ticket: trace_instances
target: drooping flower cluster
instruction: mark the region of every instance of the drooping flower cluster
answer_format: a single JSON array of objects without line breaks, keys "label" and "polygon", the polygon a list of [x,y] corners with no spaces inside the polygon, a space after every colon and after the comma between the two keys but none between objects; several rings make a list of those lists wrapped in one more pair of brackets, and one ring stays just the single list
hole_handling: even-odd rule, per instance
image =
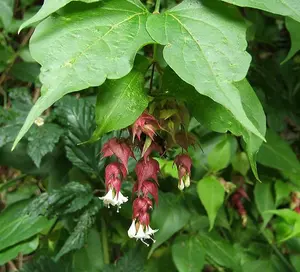
[{"label": "drooping flower cluster", "polygon": [[236,209],[242,220],[242,225],[245,226],[246,226],[247,222],[247,212],[245,208],[244,209],[243,199],[250,201],[250,200],[244,188],[243,187],[239,187],[233,194],[230,199],[232,207],[235,209]]},{"label": "drooping flower cluster", "polygon": [[[172,114],[166,119],[162,120],[161,114],[158,114],[159,121],[152,115],[145,111],[134,123],[129,129],[132,136],[132,141],[130,144],[130,139],[121,139],[113,138],[103,145],[101,152],[103,158],[108,157],[116,157],[118,160],[107,165],[105,171],[105,177],[106,195],[101,198],[106,206],[117,206],[117,211],[119,211],[120,206],[129,200],[121,192],[122,183],[128,173],[128,162],[130,157],[135,158],[133,150],[136,146],[140,150],[141,156],[135,167],[136,181],[133,187],[132,223],[128,231],[128,236],[141,241],[148,246],[146,240],[150,239],[154,242],[154,233],[159,231],[150,227],[150,213],[153,208],[153,201],[158,205],[158,175],[160,171],[160,167],[158,161],[151,157],[152,152],[157,152],[162,156],[168,148],[172,148],[175,143],[169,144],[168,135],[165,138],[158,134],[159,130],[163,134],[167,135],[174,134],[172,138],[175,142],[177,134],[178,145],[187,150],[188,145],[193,144],[190,136],[186,133],[183,137],[179,128],[180,121],[176,121],[178,124],[178,134],[174,131],[170,131]],[[174,160],[174,163],[177,167],[179,180],[178,187],[181,190],[190,185],[190,180],[192,161],[188,154],[178,154]],[[176,116],[176,120],[181,118]],[[185,136],[189,137],[185,141]]]}]

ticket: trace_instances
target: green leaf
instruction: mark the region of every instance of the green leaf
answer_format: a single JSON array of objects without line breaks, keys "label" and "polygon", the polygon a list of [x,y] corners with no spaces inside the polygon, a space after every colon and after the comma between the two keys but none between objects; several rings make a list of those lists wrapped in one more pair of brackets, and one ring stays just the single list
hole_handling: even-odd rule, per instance
[{"label": "green leaf", "polygon": [[263,144],[257,156],[257,161],[262,164],[269,167],[277,169],[283,172],[285,172],[289,175],[295,175],[300,177],[300,164],[295,154],[289,145],[281,138],[276,133],[269,129],[266,134],[266,138],[267,142]]},{"label": "green leaf", "polygon": [[211,170],[215,172],[216,172],[223,169],[227,167],[230,162],[233,155],[236,151],[237,147],[237,142],[235,138],[230,135],[224,135],[223,139],[217,144],[209,154],[207,160],[208,158],[208,164]]},{"label": "green leaf", "polygon": [[[125,0],[121,2],[117,0],[99,2],[96,7],[91,7],[83,10],[81,9],[65,12],[63,16],[51,16],[41,23],[36,29],[31,39],[30,48],[32,56],[36,61],[42,65],[40,78],[43,85],[42,90],[42,95],[31,110],[23,126],[16,139],[13,148],[17,144],[28,130],[34,121],[41,113],[66,94],[87,88],[93,86],[99,86],[107,79],[116,79],[121,78],[128,74],[132,68],[135,56],[138,50],[143,46],[153,41],[147,32],[145,24],[149,13],[139,0]],[[78,41],[75,47],[73,43],[74,38]]]},{"label": "green leaf", "polygon": [[199,181],[197,185],[197,191],[200,199],[208,215],[210,224],[210,230],[213,228],[215,220],[216,217],[219,209],[222,205],[224,201],[225,192],[224,188],[216,177],[212,176],[208,176]]},{"label": "green leaf", "polygon": [[179,272],[190,272],[194,271],[195,272],[202,271],[203,265],[204,267],[204,262],[205,252],[200,241],[199,242],[199,237],[195,236],[190,236],[184,235],[182,236],[178,236],[172,245],[172,254],[173,260]]},{"label": "green leaf", "polygon": [[270,0],[262,0],[264,1],[256,0],[222,0],[222,1],[243,7],[248,7],[255,8],[267,11],[272,13],[290,17],[297,21],[300,21],[300,6],[298,2],[294,0],[280,0],[276,1]]},{"label": "green leaf", "polygon": [[48,255],[43,255],[36,258],[32,258],[34,259],[30,261],[25,263],[23,267],[20,271],[23,272],[73,272],[69,267],[69,266],[67,261],[61,262],[56,262]]},{"label": "green leaf", "polygon": [[155,236],[156,243],[153,244],[149,253],[149,257],[154,251],[154,250],[167,240],[175,233],[181,229],[188,221],[190,217],[190,214],[183,205],[182,201],[177,197],[173,194],[169,193],[161,193],[159,196],[160,203],[159,204],[159,208],[155,209],[154,210],[151,221],[152,227],[159,229]]},{"label": "green leaf", "polygon": [[235,249],[232,244],[229,243],[216,233],[212,233],[200,232],[199,235],[199,240],[200,240],[205,251],[207,256],[211,258],[216,264],[229,268],[233,269],[233,271],[241,271],[240,267],[237,253]]},{"label": "green leaf", "polygon": [[256,206],[258,210],[262,216],[264,221],[263,228],[267,225],[268,221],[271,219],[272,215],[263,213],[265,212],[265,211],[274,209],[275,207],[275,202],[272,193],[272,183],[270,182],[263,181],[262,183],[258,182],[256,183],[254,191],[254,194]]},{"label": "green leaf", "polygon": [[246,153],[244,152],[238,152],[240,153],[236,153],[232,160],[232,165],[234,170],[240,173],[245,176],[246,176],[248,171],[250,167],[249,161]]},{"label": "green leaf", "polygon": [[39,167],[42,159],[47,153],[52,152],[54,148],[56,143],[58,143],[60,137],[63,133],[63,131],[58,125],[54,124],[45,124],[41,126],[35,126],[29,131],[28,138],[28,146],[27,150],[28,154],[32,159],[37,167]]},{"label": "green leaf", "polygon": [[140,271],[142,272],[150,272],[157,271],[172,272],[176,271],[176,268],[172,259],[171,250],[164,250],[163,248],[163,254],[159,254],[159,256],[153,256],[147,261],[146,265],[143,270]]},{"label": "green leaf", "polygon": [[297,213],[297,212],[287,209],[280,209],[278,210],[273,210],[265,211],[265,214],[274,214],[282,218],[289,224],[292,226],[290,232],[285,236],[287,237],[283,237],[280,242],[284,241],[296,236],[299,236],[300,232],[300,214]]},{"label": "green leaf", "polygon": [[4,26],[4,28],[8,28],[10,24],[13,17],[13,9],[14,1],[12,0],[1,0],[0,3],[0,18]]},{"label": "green leaf", "polygon": [[34,218],[34,219],[27,215],[25,215],[11,221],[5,225],[1,225],[0,230],[0,251],[8,247],[12,246],[25,240],[41,232],[46,229],[49,229],[53,224],[55,220],[49,220],[44,217],[38,217]]},{"label": "green leaf", "polygon": [[95,272],[102,271],[104,264],[102,248],[102,245],[99,234],[95,228],[91,228],[89,232],[85,246],[81,249],[75,252],[73,256],[73,271],[76,272]]},{"label": "green leaf", "polygon": [[89,206],[80,216],[74,229],[70,234],[70,235],[60,250],[55,257],[56,261],[60,259],[62,256],[71,251],[82,248],[83,247],[85,243],[87,238],[88,232],[93,225],[95,221],[95,217],[96,215],[99,211],[101,207],[100,202],[103,203],[98,199],[94,199],[94,200]]},{"label": "green leaf", "polygon": [[44,193],[35,199],[28,205],[24,211],[24,214],[29,214],[33,217],[40,215],[44,215],[48,217],[52,217],[58,215],[63,215],[76,212],[82,209],[88,205],[93,199],[93,195],[90,186],[81,184],[77,182],[71,182],[61,188],[50,193]]},{"label": "green leaf", "polygon": [[115,265],[111,264],[104,267],[103,272],[144,272],[144,268],[145,258],[143,250],[139,247],[134,247],[136,248],[127,251],[125,255],[121,257],[119,261]]},{"label": "green leaf", "polygon": [[[247,130],[234,118],[232,114],[221,105],[215,102],[211,99],[198,93],[194,88],[183,81],[170,69],[166,69],[163,78],[162,90],[167,93],[187,102],[189,110],[190,110],[192,115],[202,124],[214,131],[222,133],[229,131],[238,136],[242,135],[246,145],[246,150],[252,170],[258,180],[255,156],[262,143],[262,140]],[[250,85],[246,80],[236,83],[241,95],[243,106],[248,116],[255,124],[262,135],[265,135],[266,129],[266,120],[264,112],[259,100]]]},{"label": "green leaf", "polygon": [[2,265],[13,259],[17,257],[19,253],[23,253],[21,254],[25,255],[29,254],[36,250],[39,244],[39,237],[37,236],[36,236],[28,241],[23,242],[7,249],[3,251],[1,251],[0,256],[0,265]]},{"label": "green leaf", "polygon": [[132,71],[126,76],[117,80],[108,80],[98,92],[96,108],[96,121],[97,127],[90,141],[96,141],[105,133],[124,128],[134,123],[134,122],[142,113],[148,105],[148,98],[144,88],[144,77],[142,73],[138,71]]},{"label": "green leaf", "polygon": [[[147,21],[147,29],[154,40],[158,43],[166,45],[163,52],[164,57],[169,66],[185,81],[195,87],[198,92],[210,98],[225,107],[242,126],[262,139],[265,139],[246,114],[241,101],[241,96],[238,89],[233,83],[244,79],[247,73],[250,62],[250,57],[245,50],[247,45],[246,38],[246,26],[243,21],[234,10],[230,9],[225,5],[214,1],[202,1],[186,0],[174,8],[165,12],[164,14],[152,14]],[[164,31],[161,31],[163,25]]]},{"label": "green leaf", "polygon": [[44,19],[53,13],[54,13],[60,9],[65,6],[69,3],[73,1],[79,1],[87,3],[90,3],[100,1],[98,0],[45,0],[42,7],[41,8],[34,16],[22,24],[19,30],[19,32],[23,29],[35,23]]},{"label": "green leaf", "polygon": [[34,83],[37,80],[40,73],[40,68],[39,64],[35,63],[19,62],[14,64],[10,71],[10,75],[16,79],[17,79],[24,82],[30,82]]},{"label": "green leaf", "polygon": [[[290,34],[291,40],[291,47],[287,56],[283,62],[283,63],[287,61],[293,57],[300,49],[300,39],[299,35],[300,23],[292,19],[287,17],[285,20],[286,26]],[[299,16],[300,14],[300,8],[299,10]],[[300,16],[299,17],[300,19]]]},{"label": "green leaf", "polygon": [[276,207],[280,205],[285,201],[287,204],[290,200],[290,194],[293,190],[289,184],[280,180],[277,180],[275,184],[276,202]]}]

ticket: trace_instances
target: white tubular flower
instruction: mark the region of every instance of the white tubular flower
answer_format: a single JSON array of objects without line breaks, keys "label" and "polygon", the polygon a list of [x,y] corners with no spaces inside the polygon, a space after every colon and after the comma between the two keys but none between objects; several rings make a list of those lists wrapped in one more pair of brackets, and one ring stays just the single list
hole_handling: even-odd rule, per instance
[{"label": "white tubular flower", "polygon": [[148,235],[152,235],[158,231],[158,229],[153,230],[150,226],[150,225],[146,227],[146,234]]},{"label": "white tubular flower", "polygon": [[147,244],[144,240],[149,238],[151,236],[147,235],[146,234],[143,229],[143,226],[140,224],[137,234],[133,237],[137,239],[135,240],[141,240],[148,248],[149,244]]},{"label": "white tubular flower", "polygon": [[114,198],[113,191],[114,190],[110,189],[109,190],[105,196],[101,197],[98,198],[102,200],[103,200],[105,206],[109,206],[107,207],[110,208],[110,205],[115,206],[117,204],[117,200],[115,196]]},{"label": "white tubular flower", "polygon": [[180,189],[182,191],[183,190],[185,186],[183,181],[181,180],[183,179],[181,179],[178,184],[179,191]]},{"label": "white tubular flower", "polygon": [[114,201],[117,203],[114,205],[117,205],[117,212],[119,212],[119,208],[120,210],[122,204],[127,202],[128,201],[128,197],[125,197],[120,191],[119,194],[115,196]]},{"label": "white tubular flower", "polygon": [[184,183],[185,187],[189,187],[190,185],[190,176],[188,175],[187,174],[184,178]]},{"label": "white tubular flower", "polygon": [[135,220],[133,220],[131,225],[128,231],[128,235],[130,238],[134,238],[136,234],[136,229]]}]

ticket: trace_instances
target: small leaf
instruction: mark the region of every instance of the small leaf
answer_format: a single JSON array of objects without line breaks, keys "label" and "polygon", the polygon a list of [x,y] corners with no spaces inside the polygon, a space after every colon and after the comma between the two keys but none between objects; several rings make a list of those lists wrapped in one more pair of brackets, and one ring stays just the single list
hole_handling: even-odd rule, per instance
[{"label": "small leaf", "polygon": [[[284,63],[286,62],[294,56],[300,49],[300,39],[299,35],[300,23],[300,17],[299,15],[299,20],[298,22],[288,17],[285,19],[286,25],[287,28],[290,34],[291,40],[291,47],[287,56],[283,62]],[[300,14],[300,9],[299,12]]]},{"label": "small leaf", "polygon": [[[61,16],[51,16],[38,25],[30,41],[30,50],[33,58],[42,65],[40,79],[43,85],[42,94],[31,110],[13,145],[13,149],[31,126],[37,117],[58,100],[67,94],[93,86],[99,86],[107,79],[120,79],[129,73],[133,66],[134,59],[137,52],[144,45],[153,42],[146,30],[146,21],[149,13],[139,0],[111,1],[102,1],[97,5],[88,6],[84,9],[74,9],[67,11]],[[77,45],[72,44],[75,37]]]},{"label": "small leaf", "polygon": [[300,164],[295,154],[287,142],[280,138],[276,133],[269,129],[267,132],[266,137],[267,142],[263,144],[257,156],[257,161],[262,164],[269,167],[277,169],[289,175],[295,175],[300,177]]},{"label": "small leaf", "polygon": [[278,215],[278,216],[283,218],[287,223],[291,225],[291,230],[287,235],[287,236],[282,238],[280,241],[281,242],[289,239],[296,236],[299,236],[300,232],[300,214],[297,213],[297,212],[287,209],[281,209],[277,210],[273,210],[265,211],[265,214],[273,214]]},{"label": "small leaf", "polygon": [[54,124],[45,124],[41,126],[34,126],[30,131],[28,137],[28,146],[27,150],[28,154],[32,159],[37,167],[39,167],[42,159],[47,153],[52,152],[54,148],[56,143],[58,143],[60,137],[63,133],[63,131],[58,125]]},{"label": "small leaf", "polygon": [[195,236],[190,236],[184,235],[182,236],[178,236],[172,245],[172,257],[175,264],[179,272],[195,272],[202,271],[203,265],[204,267],[204,262],[205,252],[200,241],[199,237]]},{"label": "small leaf", "polygon": [[293,190],[289,184],[280,180],[277,180],[275,184],[276,202],[276,207],[282,204],[282,202],[286,201],[287,204],[290,200],[290,194]]},{"label": "small leaf", "polygon": [[159,230],[155,235],[156,242],[152,246],[148,256],[150,256],[154,251],[158,247],[167,240],[175,233],[181,229],[188,221],[190,217],[190,214],[182,204],[183,204],[174,194],[168,193],[161,193],[159,196],[159,208],[155,209],[152,215],[151,224],[153,224],[153,227]]},{"label": "small leaf", "polygon": [[249,7],[264,10],[269,12],[286,16],[293,18],[295,20],[300,22],[300,7],[296,1],[292,0],[280,0],[276,1],[270,0],[262,0],[264,1],[256,0],[222,0],[222,1],[243,7]]},{"label": "small leaf", "polygon": [[8,28],[12,20],[13,16],[13,11],[14,1],[12,0],[1,0],[0,3],[0,18],[2,22],[4,26],[4,28]]},{"label": "small leaf", "polygon": [[31,18],[22,24],[19,30],[19,32],[23,29],[35,23],[44,19],[53,13],[57,11],[69,3],[73,1],[80,1],[88,3],[99,1],[100,0],[45,0],[43,5],[39,11]]},{"label": "small leaf", "polygon": [[122,129],[133,124],[136,119],[140,116],[148,105],[148,98],[144,88],[144,77],[142,73],[138,71],[132,71],[126,76],[117,80],[108,80],[98,92],[96,108],[96,121],[97,127],[90,141],[95,142],[104,134],[116,130]]},{"label": "small leaf", "polygon": [[24,256],[25,255],[29,254],[36,250],[39,244],[39,238],[40,237],[36,236],[34,237],[28,241],[23,242],[18,244],[3,251],[1,251],[0,258],[0,265],[3,265],[9,261],[15,259],[21,252]]},{"label": "small leaf", "polygon": [[264,221],[263,228],[267,225],[268,221],[271,219],[272,215],[268,214],[264,214],[265,211],[270,210],[275,208],[275,202],[272,193],[272,183],[270,182],[263,181],[262,183],[258,182],[256,183],[254,191],[255,200],[256,206],[258,210],[262,216]]},{"label": "small leaf", "polygon": [[250,167],[249,161],[247,156],[245,152],[238,152],[240,153],[235,153],[237,154],[233,157],[232,162],[233,169],[238,172],[245,176],[246,176],[247,173]]},{"label": "small leaf", "polygon": [[224,201],[225,192],[224,188],[215,176],[208,176],[199,181],[197,185],[197,191],[200,199],[208,215],[210,224],[210,230],[213,228],[215,219],[217,215],[219,209],[222,205]]},{"label": "small leaf", "polygon": [[10,75],[16,79],[17,79],[24,82],[32,82],[32,83],[36,82],[40,73],[40,66],[36,63],[18,62],[13,65],[10,71]]},{"label": "small leaf", "polygon": [[[161,44],[166,45],[163,52],[164,58],[170,67],[185,81],[194,86],[199,93],[208,97],[220,104],[229,111],[242,126],[262,139],[265,139],[246,114],[241,101],[241,96],[238,89],[233,83],[241,80],[245,78],[250,62],[250,57],[245,50],[247,45],[246,38],[246,26],[243,21],[234,10],[228,8],[227,6],[215,1],[201,1],[187,0],[162,14],[154,14],[150,16],[147,21],[147,30],[155,41]],[[165,27],[163,32],[161,26]]]},{"label": "small leaf", "polygon": [[237,142],[235,138],[230,135],[224,135],[223,139],[218,143],[208,155],[208,159],[207,157],[209,167],[212,171],[216,172],[223,169],[227,167],[231,160],[232,156],[236,151],[237,147]]}]

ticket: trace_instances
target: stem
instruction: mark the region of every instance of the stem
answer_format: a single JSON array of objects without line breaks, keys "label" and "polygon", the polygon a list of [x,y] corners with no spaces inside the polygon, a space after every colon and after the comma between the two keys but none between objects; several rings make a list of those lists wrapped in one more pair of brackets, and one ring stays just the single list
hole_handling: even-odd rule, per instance
[{"label": "stem", "polygon": [[160,3],[161,1],[160,0],[156,0],[156,2],[155,9],[153,13],[159,13],[160,7]]},{"label": "stem", "polygon": [[155,61],[152,65],[152,69],[151,74],[150,83],[149,92],[151,96],[153,86],[153,82],[155,69]]},{"label": "stem", "polygon": [[103,254],[104,264],[109,264],[110,262],[108,246],[107,233],[107,227],[104,219],[102,216],[101,221],[101,228],[102,240],[103,250]]}]

